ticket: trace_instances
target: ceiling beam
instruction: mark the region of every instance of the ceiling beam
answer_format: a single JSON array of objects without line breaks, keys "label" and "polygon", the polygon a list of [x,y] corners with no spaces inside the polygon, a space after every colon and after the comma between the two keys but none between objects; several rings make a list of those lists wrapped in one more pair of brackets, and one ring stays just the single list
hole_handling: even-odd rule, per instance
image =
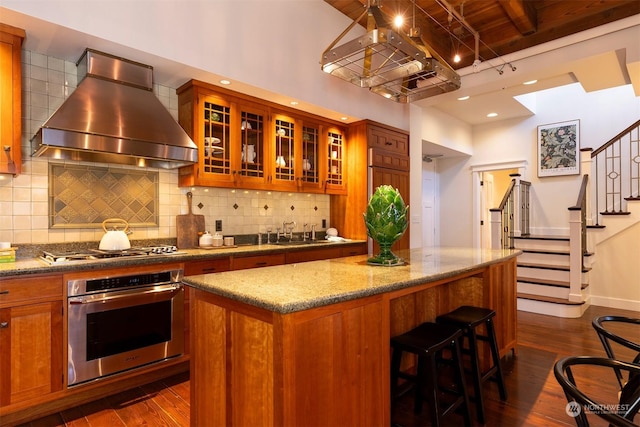
[{"label": "ceiling beam", "polygon": [[532,4],[534,2],[527,2],[523,0],[508,0],[499,2],[502,7],[510,19],[523,36],[535,33],[537,29],[536,11]]}]

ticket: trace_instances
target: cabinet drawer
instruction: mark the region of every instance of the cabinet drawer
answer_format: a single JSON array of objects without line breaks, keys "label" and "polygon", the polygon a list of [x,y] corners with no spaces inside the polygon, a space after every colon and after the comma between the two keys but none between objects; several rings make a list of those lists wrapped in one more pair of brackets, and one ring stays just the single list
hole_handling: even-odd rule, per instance
[{"label": "cabinet drawer", "polygon": [[187,276],[214,273],[226,271],[230,271],[230,257],[220,258],[204,260],[192,261],[185,263],[184,270],[184,275]]},{"label": "cabinet drawer", "polygon": [[232,269],[237,270],[262,267],[285,264],[285,254],[283,253],[281,254],[263,255],[259,256],[239,257],[234,257],[232,261]]},{"label": "cabinet drawer", "polygon": [[409,137],[407,134],[376,126],[368,126],[368,143],[369,147],[382,149],[395,152],[400,154],[409,155]]},{"label": "cabinet drawer", "polygon": [[0,305],[6,305],[12,303],[37,299],[56,298],[63,298],[63,286],[62,275],[58,276],[35,276],[16,278],[2,279],[0,282]]},{"label": "cabinet drawer", "polygon": [[333,258],[337,258],[341,256],[341,248],[337,247],[330,248],[317,248],[305,250],[290,252],[286,254],[286,260],[288,264],[292,263],[296,263],[309,261],[329,259]]},{"label": "cabinet drawer", "polygon": [[362,245],[352,246],[341,248],[341,256],[343,257],[359,255],[367,254],[367,244],[365,243],[360,244]]}]

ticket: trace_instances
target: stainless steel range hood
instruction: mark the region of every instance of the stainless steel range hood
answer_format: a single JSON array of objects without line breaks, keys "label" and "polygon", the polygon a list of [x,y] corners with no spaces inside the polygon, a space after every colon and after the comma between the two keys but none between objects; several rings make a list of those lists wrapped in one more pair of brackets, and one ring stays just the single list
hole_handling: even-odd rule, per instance
[{"label": "stainless steel range hood", "polygon": [[[438,55],[427,47],[419,37],[411,37],[395,31],[390,28],[378,6],[371,6],[357,19],[322,53],[321,64],[323,71],[397,102],[407,103],[459,89],[461,84],[459,75],[445,62],[437,59]],[[338,42],[363,18],[367,14],[368,32],[362,36],[337,46]]]},{"label": "stainless steel range hood", "polygon": [[45,156],[50,158],[121,164],[171,169],[197,162],[197,147],[152,91],[152,67],[87,48],[77,64],[79,84],[77,88],[53,114],[38,131],[32,140],[33,156]]}]

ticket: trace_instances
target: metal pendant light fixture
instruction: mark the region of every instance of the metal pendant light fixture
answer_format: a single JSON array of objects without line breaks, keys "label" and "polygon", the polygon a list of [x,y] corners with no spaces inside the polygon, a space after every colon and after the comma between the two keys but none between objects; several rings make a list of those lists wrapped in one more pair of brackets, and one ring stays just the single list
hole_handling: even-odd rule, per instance
[{"label": "metal pendant light fixture", "polygon": [[[413,27],[409,36],[392,29],[380,10],[379,0],[374,5],[370,3],[367,9],[347,27],[337,39],[323,52],[321,60],[322,70],[328,73],[397,102],[406,103],[456,90],[460,87],[460,76],[445,62],[437,59],[438,55],[426,46],[420,37],[419,32]],[[337,45],[344,37],[366,14],[368,17],[366,34],[353,40]]]}]

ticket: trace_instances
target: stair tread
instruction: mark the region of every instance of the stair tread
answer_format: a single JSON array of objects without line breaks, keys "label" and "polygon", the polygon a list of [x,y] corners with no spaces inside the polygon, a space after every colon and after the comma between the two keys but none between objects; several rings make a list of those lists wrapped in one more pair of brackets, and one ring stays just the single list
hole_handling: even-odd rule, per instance
[{"label": "stair tread", "polygon": [[586,302],[575,302],[567,300],[567,299],[552,297],[536,295],[523,293],[517,293],[517,297],[519,298],[533,300],[558,304],[571,305],[582,305]]},{"label": "stair tread", "polygon": [[552,240],[565,241],[569,241],[569,236],[546,235],[526,235],[524,236],[513,236],[514,239],[529,240]]},{"label": "stair tread", "polygon": [[570,256],[570,251],[558,250],[536,249],[526,249],[522,248],[519,250],[522,250],[524,254],[525,253],[549,254],[552,255],[565,255]]},{"label": "stair tread", "polygon": [[[567,281],[562,281],[545,279],[517,276],[517,282],[542,285],[553,286],[557,287],[570,288],[570,283]],[[588,283],[582,283],[580,288],[584,289],[588,287]]]},{"label": "stair tread", "polygon": [[[526,263],[522,262],[518,262],[516,267],[534,268],[550,270],[570,271],[570,267],[568,266],[552,265],[546,264]],[[587,272],[592,269],[589,267],[583,267],[582,272]]]}]

